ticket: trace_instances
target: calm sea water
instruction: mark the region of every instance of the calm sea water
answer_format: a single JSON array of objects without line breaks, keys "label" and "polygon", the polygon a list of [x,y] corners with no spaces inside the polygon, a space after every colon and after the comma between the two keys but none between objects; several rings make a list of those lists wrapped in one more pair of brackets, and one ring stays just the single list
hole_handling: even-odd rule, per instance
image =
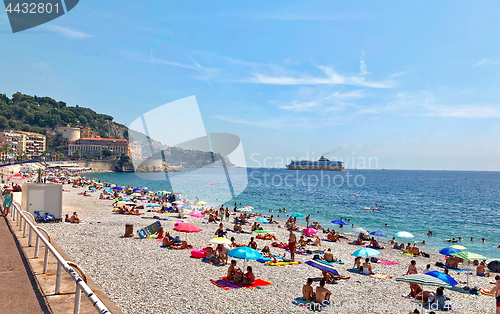
[{"label": "calm sea water", "polygon": [[[350,232],[352,226],[339,227],[330,223],[334,219],[349,218],[356,227],[361,227],[369,231],[381,230],[390,237],[397,231],[409,231],[415,236],[411,241],[427,241],[426,250],[435,250],[452,245],[444,239],[463,237],[461,244],[472,252],[481,254],[491,258],[500,258],[498,230],[500,226],[500,172],[430,171],[364,170],[351,170],[343,172],[293,171],[282,169],[232,169],[229,174],[231,185],[228,185],[225,173],[220,169],[205,169],[168,175],[168,182],[164,174],[137,175],[133,173],[103,173],[89,175],[99,180],[137,187],[145,186],[154,190],[172,190],[172,184],[176,192],[180,192],[193,199],[197,196],[211,205],[218,206],[223,202],[232,209],[235,201],[255,208],[255,212],[268,213],[269,209],[274,209],[274,215],[284,219],[284,214],[278,214],[278,208],[283,207],[287,208],[289,214],[297,212],[311,215],[311,221],[318,221],[326,228],[331,228],[343,232]],[[363,207],[374,207],[375,203],[384,205],[381,211],[362,210]],[[230,188],[237,192],[243,191],[232,200]],[[432,238],[426,235],[430,229],[433,233]],[[298,218],[299,222],[305,224],[305,218]],[[482,243],[480,238],[485,238],[486,242]],[[469,241],[474,236],[474,242]]]}]

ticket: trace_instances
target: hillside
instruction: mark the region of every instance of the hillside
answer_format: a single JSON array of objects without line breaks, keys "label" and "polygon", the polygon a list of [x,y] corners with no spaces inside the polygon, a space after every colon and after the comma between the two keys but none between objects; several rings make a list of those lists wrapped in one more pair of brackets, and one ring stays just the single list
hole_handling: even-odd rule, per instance
[{"label": "hillside", "polygon": [[[54,130],[59,126],[66,126],[88,128],[96,132],[96,134],[104,138],[123,138],[129,140],[129,133],[127,127],[114,121],[112,116],[98,113],[88,108],[76,106],[68,106],[64,101],[57,101],[49,97],[40,97],[28,95],[17,92],[10,98],[4,94],[0,94],[0,130],[9,129],[39,133],[47,136],[47,152],[63,155],[63,137]],[[205,166],[223,158],[220,154],[170,147],[150,139],[147,141],[139,141],[144,152],[153,145],[156,151],[163,150],[167,165],[178,165],[183,164],[188,167]],[[227,161],[228,167],[233,165]],[[144,136],[138,136],[135,138],[144,138]],[[161,157],[157,153],[155,157]]]}]

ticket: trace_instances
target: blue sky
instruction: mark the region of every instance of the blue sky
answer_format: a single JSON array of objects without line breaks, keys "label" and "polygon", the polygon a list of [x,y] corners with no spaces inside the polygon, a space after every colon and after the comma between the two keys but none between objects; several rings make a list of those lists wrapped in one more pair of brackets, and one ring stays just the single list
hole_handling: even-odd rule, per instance
[{"label": "blue sky", "polygon": [[0,92],[11,95],[17,91],[50,97],[114,116],[117,122],[128,124],[142,114],[163,104],[193,95],[197,98],[207,132],[229,132],[240,136],[249,166],[256,166],[268,156],[266,166],[281,165],[282,158],[308,157],[315,159],[327,151],[330,158],[342,158],[350,168],[371,157],[379,160],[372,168],[399,169],[500,170],[500,123],[500,43],[497,39],[500,27],[497,21],[500,3],[492,1],[473,4],[461,1],[437,2],[432,1],[394,2],[352,1],[347,2],[327,1],[246,2],[98,1],[86,0],[62,17],[34,29],[15,34],[11,34],[6,13],[0,13],[1,59]]}]

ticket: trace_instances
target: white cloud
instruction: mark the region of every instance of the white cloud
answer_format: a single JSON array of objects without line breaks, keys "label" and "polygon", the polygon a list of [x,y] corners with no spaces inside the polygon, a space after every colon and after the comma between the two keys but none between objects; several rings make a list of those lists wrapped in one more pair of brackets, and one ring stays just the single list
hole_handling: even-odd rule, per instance
[{"label": "white cloud", "polygon": [[324,74],[324,76],[313,76],[304,74],[295,76],[289,75],[275,76],[259,73],[255,73],[254,76],[246,80],[246,82],[253,83],[277,85],[348,85],[375,88],[391,88],[394,84],[389,81],[367,81],[363,76],[355,75],[342,75],[335,71],[332,67],[322,66],[317,66]]},{"label": "white cloud", "polygon": [[279,108],[287,110],[296,112],[313,111],[319,110],[326,111],[337,111],[342,110],[350,106],[356,106],[353,104],[348,102],[349,100],[358,99],[364,97],[363,93],[360,89],[355,91],[347,92],[343,93],[339,92],[336,92],[327,96],[315,100],[309,101],[293,101],[285,105],[278,106]]},{"label": "white cloud", "polygon": [[474,66],[489,65],[500,65],[500,61],[497,61],[486,58],[485,58],[474,64]]},{"label": "white cloud", "polygon": [[94,36],[80,31],[74,30],[68,27],[66,27],[55,25],[47,25],[46,28],[60,34],[61,35],[68,38],[73,39],[83,39],[91,37],[93,37]]},{"label": "white cloud", "polygon": [[451,106],[437,105],[435,106],[428,106],[429,112],[422,115],[429,116],[438,117],[461,118],[500,118],[500,109],[497,107],[486,105],[478,105],[480,106],[472,105],[465,105]]}]

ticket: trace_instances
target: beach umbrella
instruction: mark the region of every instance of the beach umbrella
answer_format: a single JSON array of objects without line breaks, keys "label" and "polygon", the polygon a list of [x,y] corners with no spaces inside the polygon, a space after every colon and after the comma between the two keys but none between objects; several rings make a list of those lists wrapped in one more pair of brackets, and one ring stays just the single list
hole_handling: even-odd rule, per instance
[{"label": "beach umbrella", "polygon": [[301,213],[295,213],[290,216],[292,217],[305,217],[305,215]]},{"label": "beach umbrella", "polygon": [[334,224],[344,225],[348,225],[348,223],[342,220],[335,220],[333,221],[330,222]]},{"label": "beach umbrella", "polygon": [[245,208],[254,209],[254,207],[250,206],[245,206]]},{"label": "beach umbrella", "polygon": [[250,212],[253,210],[250,208],[237,208],[236,211],[241,212]]},{"label": "beach umbrella", "polygon": [[211,240],[210,239],[210,243],[215,244],[231,244],[231,241],[228,239],[224,237],[219,237],[215,238]]},{"label": "beach umbrella", "polygon": [[275,233],[275,232],[268,230],[256,230],[252,232],[255,232],[253,233],[265,234],[269,233],[271,234]]},{"label": "beach umbrella", "polygon": [[381,231],[374,231],[370,233],[372,235],[384,237],[387,237],[387,235]]},{"label": "beach umbrella", "polygon": [[89,190],[96,190],[96,187],[95,186],[91,186],[90,185]]},{"label": "beach umbrella", "polygon": [[[467,251],[462,252],[454,253],[453,253],[450,255],[467,260],[467,263],[462,263],[468,266],[468,261],[471,260],[487,260],[487,257],[485,257],[481,255]],[[467,289],[469,286],[469,274],[470,270],[468,270],[466,271],[467,277]]]},{"label": "beach umbrella", "polygon": [[133,193],[137,192],[141,193],[143,191],[141,190],[136,188],[131,191],[133,192],[135,192]]},{"label": "beach umbrella", "polygon": [[111,189],[115,190],[122,190],[122,188],[117,186],[116,186]]},{"label": "beach umbrella", "polygon": [[457,249],[461,251],[467,250],[467,248],[461,245],[453,245],[449,247]]},{"label": "beach umbrella", "polygon": [[186,209],[191,209],[191,206],[185,205],[183,206],[179,207],[181,208]]},{"label": "beach umbrella", "polygon": [[7,178],[7,179],[12,180],[22,180],[26,179],[23,175],[19,174],[14,174],[16,175],[13,175]]},{"label": "beach umbrella", "polygon": [[452,287],[456,286],[458,283],[457,281],[450,276],[444,273],[444,272],[435,271],[431,271],[426,273],[425,274],[439,279],[445,282],[451,286]]},{"label": "beach umbrella", "polygon": [[103,189],[110,193],[114,193],[113,192],[110,188],[106,187],[103,188]]},{"label": "beach umbrella", "polygon": [[205,216],[200,212],[196,211],[192,211],[188,214],[191,216],[197,218],[202,218]]},{"label": "beach umbrella", "polygon": [[498,260],[494,260],[490,262],[489,261],[488,266],[487,264],[489,270],[495,272],[500,272],[500,261]]},{"label": "beach umbrella", "polygon": [[352,253],[351,256],[358,257],[368,257],[378,255],[382,254],[380,253],[382,252],[369,248],[361,248]]},{"label": "beach umbrella", "polygon": [[131,201],[131,199],[129,198],[123,198],[119,199],[119,201]]},{"label": "beach umbrella", "polygon": [[195,225],[188,223],[184,222],[177,225],[177,226],[172,229],[179,232],[193,233],[196,233],[201,231],[201,229]]},{"label": "beach umbrella", "polygon": [[255,260],[260,259],[262,258],[262,254],[256,250],[253,249],[249,247],[243,246],[245,247],[239,247],[232,250],[228,252],[228,256],[248,260]]},{"label": "beach umbrella", "polygon": [[440,254],[447,256],[452,256],[453,253],[458,253],[462,252],[458,249],[450,247],[446,248],[444,248],[439,251]]},{"label": "beach umbrella", "polygon": [[265,223],[269,223],[267,219],[260,217],[255,219],[257,220],[257,221]]},{"label": "beach umbrella", "polygon": [[306,235],[310,235],[318,233],[318,230],[317,230],[313,228],[307,228],[305,229],[304,229],[302,233]]},{"label": "beach umbrella", "polygon": [[176,204],[180,204],[183,202],[179,201],[175,201],[172,203]]},{"label": "beach umbrella", "polygon": [[161,207],[161,205],[154,203],[150,203],[152,204],[149,204],[145,207]]},{"label": "beach umbrella", "polygon": [[355,228],[351,231],[364,234],[368,234],[368,231],[362,228]]},{"label": "beach umbrella", "polygon": [[403,231],[399,232],[398,232],[393,235],[394,237],[403,238],[412,238],[414,237],[411,233]]},{"label": "beach umbrella", "polygon": [[187,234],[190,233],[196,233],[201,231],[201,229],[195,225],[189,223],[183,222],[173,228],[173,230],[180,232],[185,232],[186,234],[186,243],[187,241]]},{"label": "beach umbrella", "polygon": [[434,286],[442,287],[451,288],[451,285],[438,278],[431,276],[430,276],[423,274],[409,274],[411,275],[407,275],[400,277],[396,278],[396,281],[406,282],[406,283],[423,285]]},{"label": "beach umbrella", "polygon": [[204,201],[203,201],[199,202],[198,201],[198,205],[204,205],[208,203]]}]

